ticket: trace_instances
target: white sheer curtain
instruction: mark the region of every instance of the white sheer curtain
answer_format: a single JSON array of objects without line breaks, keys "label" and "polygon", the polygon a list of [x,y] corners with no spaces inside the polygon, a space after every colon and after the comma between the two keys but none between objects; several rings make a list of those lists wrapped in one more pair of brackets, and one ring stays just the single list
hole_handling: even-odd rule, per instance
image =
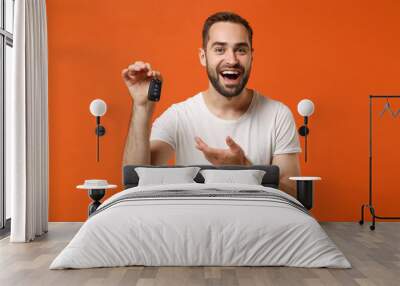
[{"label": "white sheer curtain", "polygon": [[15,4],[14,37],[14,54],[13,91],[10,98],[6,98],[6,187],[11,188],[11,242],[28,242],[48,231],[48,103],[47,36],[46,7],[45,0],[17,0]]}]

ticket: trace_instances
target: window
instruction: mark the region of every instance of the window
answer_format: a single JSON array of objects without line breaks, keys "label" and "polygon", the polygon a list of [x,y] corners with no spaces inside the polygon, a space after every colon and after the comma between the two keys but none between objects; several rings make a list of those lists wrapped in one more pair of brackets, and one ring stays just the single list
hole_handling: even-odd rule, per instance
[{"label": "window", "polygon": [[5,96],[11,92],[11,76],[13,60],[13,52],[12,54],[13,42],[14,0],[0,0],[0,237],[6,230],[6,225],[8,229],[11,215],[10,207],[11,203],[10,198],[10,194],[5,187],[5,142]]}]

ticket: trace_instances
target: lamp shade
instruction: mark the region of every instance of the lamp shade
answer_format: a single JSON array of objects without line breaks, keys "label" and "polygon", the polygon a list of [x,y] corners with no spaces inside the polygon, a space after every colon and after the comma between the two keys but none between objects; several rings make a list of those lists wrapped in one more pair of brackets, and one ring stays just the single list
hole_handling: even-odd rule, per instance
[{"label": "lamp shade", "polygon": [[314,104],[311,100],[307,99],[304,99],[299,102],[297,107],[298,113],[302,116],[307,116],[307,117],[313,114],[314,110]]},{"label": "lamp shade", "polygon": [[99,99],[94,99],[90,104],[90,111],[92,115],[97,116],[102,116],[106,113],[107,107],[106,103],[103,100]]}]

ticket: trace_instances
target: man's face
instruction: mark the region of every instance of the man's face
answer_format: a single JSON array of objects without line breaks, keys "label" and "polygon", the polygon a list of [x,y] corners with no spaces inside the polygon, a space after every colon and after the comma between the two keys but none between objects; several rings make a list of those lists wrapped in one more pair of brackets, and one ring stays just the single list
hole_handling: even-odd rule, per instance
[{"label": "man's face", "polygon": [[239,95],[247,84],[250,74],[252,62],[252,49],[250,45],[249,36],[245,27],[240,24],[227,22],[219,22],[212,25],[209,31],[209,38],[206,50],[201,49],[200,54],[200,58],[203,65],[206,66],[208,77],[214,88],[222,95],[226,97],[233,97]]}]

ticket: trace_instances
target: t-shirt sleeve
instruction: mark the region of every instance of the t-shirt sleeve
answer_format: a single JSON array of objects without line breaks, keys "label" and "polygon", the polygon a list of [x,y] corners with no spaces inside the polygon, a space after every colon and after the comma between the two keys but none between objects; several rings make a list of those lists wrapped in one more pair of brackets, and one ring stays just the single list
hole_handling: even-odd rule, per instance
[{"label": "t-shirt sleeve", "polygon": [[163,141],[171,145],[174,150],[176,149],[177,135],[177,112],[173,104],[172,106],[165,111],[153,122],[151,131],[150,136],[150,141],[154,140],[158,140]]},{"label": "t-shirt sleeve", "polygon": [[273,155],[283,154],[288,153],[296,153],[301,152],[301,150],[297,133],[296,125],[292,114],[289,108],[285,105],[281,104],[277,115],[275,129],[275,147],[273,151]]}]

